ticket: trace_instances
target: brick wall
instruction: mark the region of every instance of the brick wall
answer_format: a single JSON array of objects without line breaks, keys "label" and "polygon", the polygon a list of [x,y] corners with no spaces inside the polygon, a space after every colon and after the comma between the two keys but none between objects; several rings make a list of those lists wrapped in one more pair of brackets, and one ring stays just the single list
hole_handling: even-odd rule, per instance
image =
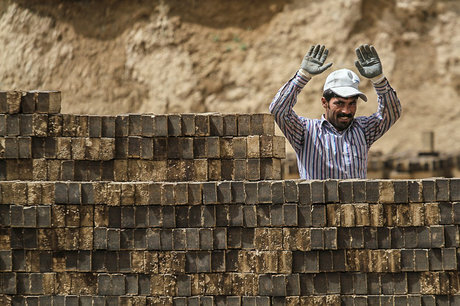
[{"label": "brick wall", "polygon": [[458,270],[460,259],[460,179],[307,181],[299,180],[281,180],[281,159],[285,157],[284,139],[274,135],[273,118],[268,114],[236,115],[207,114],[91,116],[59,114],[59,92],[0,93],[0,305],[311,305],[315,304],[348,305],[460,305],[460,276]]}]

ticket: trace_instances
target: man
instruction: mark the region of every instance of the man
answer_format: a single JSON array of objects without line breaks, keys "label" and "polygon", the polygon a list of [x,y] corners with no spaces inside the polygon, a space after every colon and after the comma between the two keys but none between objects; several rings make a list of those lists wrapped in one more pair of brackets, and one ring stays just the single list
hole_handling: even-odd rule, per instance
[{"label": "man", "polygon": [[401,106],[396,94],[383,74],[382,65],[374,46],[362,45],[356,49],[357,60],[355,64],[359,72],[362,76],[371,80],[378,96],[378,111],[371,116],[354,118],[357,108],[358,97],[367,102],[367,98],[358,88],[360,79],[352,70],[342,69],[333,72],[327,77],[321,101],[325,111],[321,119],[310,119],[299,116],[293,111],[299,93],[312,77],[321,73],[333,65],[332,63],[324,64],[328,55],[328,51],[323,45],[312,46],[304,58],[296,75],[281,88],[270,105],[270,112],[275,115],[275,121],[296,152],[300,177],[304,179],[333,179],[366,178],[368,151],[371,145],[385,133],[394,124],[401,114]]}]

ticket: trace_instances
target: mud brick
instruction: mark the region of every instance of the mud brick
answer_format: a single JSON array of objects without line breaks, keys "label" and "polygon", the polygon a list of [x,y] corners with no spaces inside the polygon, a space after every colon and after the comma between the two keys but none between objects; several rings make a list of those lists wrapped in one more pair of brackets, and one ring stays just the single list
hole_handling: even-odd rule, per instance
[{"label": "mud brick", "polygon": [[[7,126],[6,121],[7,116],[3,114],[0,113],[0,136],[7,136],[6,127]],[[24,130],[26,129],[21,129]],[[25,126],[25,123],[24,124]]]},{"label": "mud brick", "polygon": [[445,247],[458,247],[459,245],[459,236],[460,234],[459,227],[455,225],[447,225],[444,227],[445,239]]},{"label": "mud brick", "polygon": [[200,183],[187,183],[188,189],[188,203],[191,204],[198,204],[202,203],[202,184]]},{"label": "mud brick", "polygon": [[88,116],[88,133],[89,137],[102,137],[102,117],[100,116]]},{"label": "mud brick", "polygon": [[340,203],[352,203],[353,201],[353,188],[352,190],[353,185],[353,181],[349,181],[343,180],[345,181],[340,181],[338,182],[339,194]]},{"label": "mud brick", "polygon": [[167,228],[171,228],[175,227],[175,207],[173,206],[164,206],[162,210],[163,220],[163,224],[162,222],[163,227]]},{"label": "mud brick", "polygon": [[231,203],[232,203],[232,197],[231,182],[220,182],[218,183],[217,184],[217,199],[218,203],[226,204]]},{"label": "mud brick", "polygon": [[128,137],[128,157],[133,158],[140,158],[141,148],[141,138],[139,137]]},{"label": "mud brick", "polygon": [[404,237],[404,231],[402,228],[396,227],[392,227],[391,229],[390,227],[391,237],[391,247],[394,248],[404,248],[404,242],[405,244]]},{"label": "mud brick", "polygon": [[247,137],[234,137],[233,139],[232,137],[233,147],[233,158],[238,159],[247,158],[248,154],[248,150],[247,146],[248,140],[245,138]]},{"label": "mud brick", "polygon": [[17,159],[19,156],[18,137],[5,137],[4,140],[4,157],[8,159]]},{"label": "mud brick", "polygon": [[212,250],[213,248],[213,231],[210,229],[199,229],[199,249],[202,250]]},{"label": "mud brick", "polygon": [[240,205],[229,205],[229,212],[228,210],[229,216],[229,225],[232,226],[243,226],[243,213],[242,206]]},{"label": "mud brick", "polygon": [[366,181],[362,180],[353,180],[352,182],[353,198],[353,202],[358,203],[366,202]]},{"label": "mud brick", "polygon": [[126,160],[114,160],[113,165],[113,177],[115,181],[120,182],[124,182],[128,180],[128,161]]},{"label": "mud brick", "polygon": [[259,282],[259,288],[258,293],[261,295],[271,296],[272,295],[273,287],[272,279],[272,275],[268,274],[261,274],[259,277],[258,284]]},{"label": "mud brick", "polygon": [[247,157],[250,158],[258,158],[261,156],[260,151],[261,151],[260,144],[260,136],[248,136],[247,139]]},{"label": "mud brick", "polygon": [[7,96],[7,92],[5,91],[0,91],[0,114],[6,114],[8,111]]},{"label": "mud brick", "polygon": [[427,250],[415,249],[414,252],[415,271],[429,271],[428,251]]},{"label": "mud brick", "polygon": [[222,168],[221,161],[217,159],[208,159],[208,179],[211,181],[220,181],[222,176],[221,171]]},{"label": "mud brick", "polygon": [[336,180],[327,180],[325,183],[325,199],[327,203],[330,203],[339,202],[339,198],[338,181]]},{"label": "mud brick", "polygon": [[274,155],[274,145],[273,140],[274,136],[268,136],[263,135],[259,136],[260,143],[259,144],[260,157],[269,158],[273,157]]},{"label": "mud brick", "polygon": [[[115,116],[102,116],[101,119],[101,137],[108,137],[112,138],[116,136],[116,120],[117,120]],[[98,131],[97,130],[99,123],[97,123],[98,119],[91,119],[91,115],[89,118],[88,116],[89,122],[89,127],[90,137],[94,137],[90,135],[92,134]],[[96,126],[93,125],[96,124]]]},{"label": "mud brick", "polygon": [[231,114],[227,114],[223,115],[223,135],[228,136],[237,136],[238,134],[237,115]]},{"label": "mud brick", "polygon": [[84,138],[72,138],[71,142],[72,150],[72,158],[75,160],[85,160],[86,142]]},{"label": "mud brick", "polygon": [[272,201],[271,183],[268,181],[259,181],[257,184],[258,199],[258,203],[271,203]]},{"label": "mud brick", "polygon": [[173,249],[176,250],[185,250],[186,248],[186,236],[185,229],[173,229]]},{"label": "mud brick", "polygon": [[404,230],[404,247],[407,248],[416,248],[417,246],[417,228],[413,227],[405,227]]},{"label": "mud brick", "polygon": [[125,137],[129,136],[129,116],[127,115],[119,115],[115,117],[115,136],[118,137]]},{"label": "mud brick", "polygon": [[220,146],[220,141],[219,137],[208,137],[206,138],[207,142],[207,146],[208,152],[207,151],[208,158],[219,158],[221,157]]},{"label": "mud brick", "polygon": [[68,186],[68,203],[71,204],[81,204],[81,184],[79,183],[69,183]]},{"label": "mud brick", "polygon": [[[22,95],[23,93],[19,91],[9,91],[7,92],[6,93],[6,108],[8,113],[11,114],[15,114],[20,112],[21,101]],[[4,101],[4,97],[2,97],[1,101]],[[4,102],[0,104],[4,104]],[[4,108],[4,107],[5,106],[1,107]]]},{"label": "mud brick", "polygon": [[52,114],[59,113],[61,109],[61,92],[59,91],[39,91],[36,100],[36,111],[39,113],[48,113]]},{"label": "mud brick", "polygon": [[228,206],[224,205],[226,206],[217,206],[216,209],[216,225],[219,226],[228,226],[229,222],[228,218],[229,220]]},{"label": "mud brick", "polygon": [[432,226],[431,228],[430,226],[431,238],[431,248],[441,248],[445,246],[444,231],[444,227],[442,226]]},{"label": "mud brick", "polygon": [[277,180],[281,179],[281,161],[278,159],[269,158],[265,158],[260,160],[260,175],[261,179]]},{"label": "mud brick", "polygon": [[216,228],[213,232],[213,245],[214,249],[227,249],[227,228]]},{"label": "mud brick", "polygon": [[228,235],[227,238],[227,244],[228,248],[233,248],[240,249],[241,247],[241,243],[242,239],[241,234],[242,236],[242,232],[240,227],[229,227],[227,230]]},{"label": "mud brick", "polygon": [[142,136],[142,115],[138,114],[129,114],[128,117],[128,135],[131,136]]},{"label": "mud brick", "polygon": [[90,160],[99,160],[100,158],[101,144],[101,139],[99,138],[85,138],[85,158],[83,159]]},{"label": "mud brick", "polygon": [[[33,132],[35,136],[39,136],[43,137],[47,136],[56,137],[62,136],[63,124],[63,118],[62,114],[47,115],[39,114],[32,114],[33,122]],[[40,121],[45,118],[49,119],[48,120],[47,124],[43,123],[38,125],[40,131],[37,134],[36,127],[37,121]],[[38,120],[36,119],[41,118]]]},{"label": "mud brick", "polygon": [[324,205],[312,205],[311,210],[312,226],[315,227],[322,227],[326,226],[327,222],[326,217],[326,206]]},{"label": "mud brick", "polygon": [[[55,148],[56,158],[59,159],[66,159],[70,160],[72,158],[71,153],[72,153],[71,146],[71,138],[65,137],[57,137],[56,139]],[[48,143],[48,139],[45,144],[48,146],[52,143]]]},{"label": "mud brick", "polygon": [[217,184],[213,182],[209,182],[207,183],[203,183],[203,204],[214,204],[218,203],[217,192]]},{"label": "mud brick", "polygon": [[340,215],[340,222],[341,226],[346,227],[351,227],[356,225],[356,221],[354,205],[350,204],[344,204],[339,208],[341,208],[339,213]]},{"label": "mud brick", "polygon": [[452,203],[446,202],[442,202],[437,206],[439,207],[440,217],[439,223],[442,224],[452,224],[453,222],[453,207]]},{"label": "mud brick", "polygon": [[237,117],[237,124],[238,136],[247,136],[251,135],[251,115],[247,114],[238,114]]},{"label": "mud brick", "polygon": [[444,271],[452,270],[456,270],[457,268],[457,249],[455,248],[443,248],[442,251],[442,267]]},{"label": "mud brick", "polygon": [[408,181],[409,203],[410,202],[422,202],[422,183],[418,181]]},{"label": "mud brick", "polygon": [[36,100],[39,92],[31,91],[30,92],[24,93],[21,98],[21,113],[34,113],[36,110]]},{"label": "mud brick", "polygon": [[320,228],[312,228],[310,232],[311,234],[311,248],[312,250],[319,249],[324,249],[324,237],[323,232],[324,230]]},{"label": "mud brick", "polygon": [[[33,121],[34,116],[31,114],[25,114],[20,116],[19,121],[19,134],[23,136],[35,136],[34,130]],[[0,135],[5,135],[4,128],[2,130],[2,125],[1,120],[2,122],[2,116],[3,116],[4,119],[6,117],[0,114]],[[6,123],[3,123],[3,127],[4,125]]]},{"label": "mud brick", "polygon": [[[299,182],[298,185],[298,189],[299,203],[302,204],[310,204],[312,203],[311,184],[310,182]],[[314,187],[317,188],[317,187],[318,186]]]},{"label": "mud brick", "polygon": [[[284,198],[286,202],[290,202],[294,203],[298,201],[299,197],[297,182],[293,180],[286,180],[284,183]],[[281,194],[280,196],[277,197],[281,200],[283,198]],[[285,201],[281,202],[282,203]]]},{"label": "mud brick", "polygon": [[37,214],[36,207],[34,206],[32,207],[24,207],[23,209],[24,223],[24,227],[34,227],[34,229],[37,225]]},{"label": "mud brick", "polygon": [[[384,183],[382,182],[369,180],[365,182],[365,187],[366,201],[369,203],[375,203],[379,202],[380,198],[380,183]],[[392,189],[387,184],[383,185],[382,186],[382,192],[385,192],[388,188]],[[389,199],[383,198],[382,199],[382,200],[387,201],[389,201]]]},{"label": "mud brick", "polygon": [[204,137],[195,137],[193,141],[193,154],[195,158],[207,158],[208,153],[208,149],[207,147],[208,143]]},{"label": "mud brick", "polygon": [[324,181],[312,181],[311,184],[311,191],[312,203],[325,203],[325,186]]},{"label": "mud brick", "polygon": [[431,246],[431,235],[429,227],[424,227],[426,226],[422,227],[417,227],[416,231],[417,233],[417,247],[420,248],[430,248]]},{"label": "mud brick", "polygon": [[409,182],[400,180],[402,181],[395,180],[394,182],[393,180],[394,198],[394,203],[408,203],[409,196],[408,191],[408,183]]},{"label": "mud brick", "polygon": [[284,215],[283,225],[288,226],[298,226],[298,222],[297,205],[295,204],[287,204],[283,205],[283,217]]},{"label": "mud brick", "polygon": [[128,138],[124,137],[119,137],[115,139],[115,157],[118,158],[123,158],[123,159],[128,157]]},{"label": "mud brick", "polygon": [[436,179],[435,183],[436,185],[436,192],[435,190],[436,197],[436,201],[448,201],[450,200],[450,196],[449,191],[450,190],[449,185],[450,180],[448,179]]},{"label": "mud brick", "polygon": [[426,179],[421,181],[422,185],[422,190],[423,200],[426,202],[431,202],[436,201],[436,187],[435,180],[426,180]]},{"label": "mud brick", "polygon": [[[274,205],[269,208],[270,215],[269,213],[269,218],[267,221],[273,226],[278,226],[276,227],[282,226],[284,221],[283,214],[283,210],[282,205]],[[258,211],[259,213],[265,210],[262,210],[258,209]]]},{"label": "mud brick", "polygon": [[[238,184],[232,185],[232,191],[236,191],[237,189],[235,188],[239,188],[239,191],[243,191],[244,200],[240,203],[253,204],[257,204],[258,202],[258,182],[244,182],[242,187],[240,184]],[[232,192],[232,195],[235,195],[235,192]]]},{"label": "mud brick", "polygon": [[20,115],[16,115],[10,115],[6,116],[6,133],[4,133],[8,136],[16,136],[20,135]]},{"label": "mud brick", "polygon": [[209,136],[210,132],[210,128],[209,115],[205,114],[204,115],[200,114],[196,115],[195,116],[195,135],[198,136]]}]

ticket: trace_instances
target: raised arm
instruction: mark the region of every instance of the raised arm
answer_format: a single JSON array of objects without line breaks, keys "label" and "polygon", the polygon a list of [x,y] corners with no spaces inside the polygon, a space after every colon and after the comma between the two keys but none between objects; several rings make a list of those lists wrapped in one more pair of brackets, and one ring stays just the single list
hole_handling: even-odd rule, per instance
[{"label": "raised arm", "polygon": [[361,117],[360,120],[364,129],[368,148],[388,130],[399,118],[401,114],[401,105],[396,93],[383,74],[382,64],[378,55],[374,47],[365,44],[356,49],[356,54],[358,59],[355,64],[361,75],[371,80],[378,96],[378,108],[376,113],[368,117]]},{"label": "raised arm", "polygon": [[315,75],[322,73],[332,65],[332,63],[324,64],[328,55],[328,49],[325,49],[325,46],[317,45],[311,47],[303,59],[299,70],[294,77],[285,84],[278,92],[271,103],[269,109],[271,113],[275,115],[275,120],[283,133],[295,150],[296,152],[300,152],[303,146],[305,125],[303,122],[305,119],[299,116],[294,112],[293,108],[297,100],[297,96],[309,80]]}]

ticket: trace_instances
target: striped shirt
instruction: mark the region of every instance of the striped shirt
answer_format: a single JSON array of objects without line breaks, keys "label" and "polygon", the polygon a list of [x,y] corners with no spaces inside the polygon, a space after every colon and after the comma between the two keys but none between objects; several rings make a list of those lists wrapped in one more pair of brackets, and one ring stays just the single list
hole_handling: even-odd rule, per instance
[{"label": "striped shirt", "polygon": [[327,121],[323,115],[321,119],[309,119],[297,115],[293,109],[297,100],[297,96],[309,80],[298,73],[279,90],[270,106],[270,111],[275,117],[275,121],[296,152],[299,174],[302,179],[335,179],[366,178],[368,153],[370,146],[386,132],[394,124],[401,114],[401,106],[395,91],[391,87],[386,78],[379,83],[374,85],[378,98],[378,110],[370,116],[356,117],[347,129],[341,132],[337,131],[334,126]]}]

